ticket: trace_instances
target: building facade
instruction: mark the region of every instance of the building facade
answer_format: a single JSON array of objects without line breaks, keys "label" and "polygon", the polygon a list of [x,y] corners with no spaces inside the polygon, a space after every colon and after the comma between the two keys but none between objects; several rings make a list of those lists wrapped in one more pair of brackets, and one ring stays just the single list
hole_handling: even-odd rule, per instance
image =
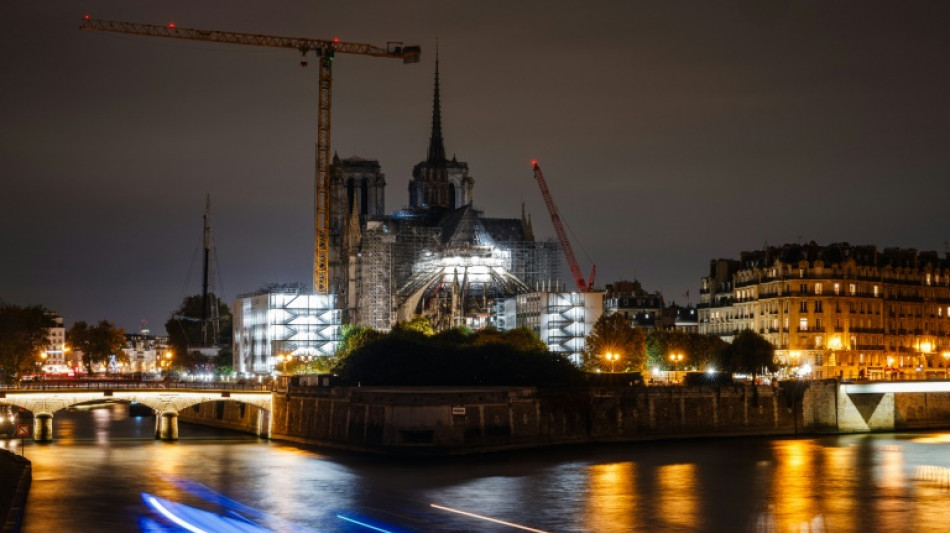
[{"label": "building facade", "polygon": [[168,342],[168,336],[152,335],[149,330],[144,329],[137,333],[125,334],[126,346],[123,350],[129,358],[129,366],[123,370],[135,373],[150,373],[155,374],[166,371],[171,367],[172,361],[170,348]]},{"label": "building facade", "polygon": [[857,246],[841,243],[824,246],[812,243],[805,245],[789,245],[742,253],[739,260],[723,259],[711,261],[710,275],[702,279],[699,332],[720,336],[729,341],[740,331],[749,329],[762,335],[773,344],[779,364],[818,377],[911,379],[946,375],[950,357],[950,260],[933,252],[922,252],[912,249],[886,248],[880,252],[875,246]]},{"label": "building facade", "polygon": [[546,343],[550,351],[568,356],[575,364],[580,365],[587,337],[604,310],[604,293],[596,291],[587,293],[567,292],[535,292],[516,295],[516,326],[531,329]]},{"label": "building facade", "polygon": [[234,371],[241,375],[266,374],[273,372],[282,357],[303,358],[326,357],[334,353],[340,338],[341,312],[337,307],[336,295],[315,295],[307,288],[296,285],[271,285],[251,294],[239,295],[233,306],[233,333]]}]

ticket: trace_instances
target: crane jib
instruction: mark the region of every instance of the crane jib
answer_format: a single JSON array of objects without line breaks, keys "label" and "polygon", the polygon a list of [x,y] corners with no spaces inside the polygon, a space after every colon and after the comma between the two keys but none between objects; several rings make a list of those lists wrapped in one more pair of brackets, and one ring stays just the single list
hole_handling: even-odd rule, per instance
[{"label": "crane jib", "polygon": [[414,63],[419,61],[421,54],[421,46],[401,46],[401,43],[391,43],[385,48],[371,44],[319,39],[277,36],[226,31],[183,28],[172,25],[160,25],[93,19],[86,16],[80,26],[80,30],[115,32],[160,37],[186,39],[221,43],[292,49],[303,51],[318,51],[331,50],[335,53],[339,53],[400,58],[404,59],[404,63]]}]

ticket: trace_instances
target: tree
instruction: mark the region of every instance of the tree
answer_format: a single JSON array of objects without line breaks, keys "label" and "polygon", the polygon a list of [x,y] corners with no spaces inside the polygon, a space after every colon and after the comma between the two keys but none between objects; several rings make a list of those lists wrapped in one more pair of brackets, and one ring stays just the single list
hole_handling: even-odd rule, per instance
[{"label": "tree", "polygon": [[[582,368],[587,371],[619,369],[623,371],[643,371],[645,367],[645,335],[642,329],[632,327],[629,322],[624,316],[615,313],[602,315],[595,323],[587,339],[585,348],[582,355]],[[612,365],[604,358],[607,353],[619,355],[619,359]]]},{"label": "tree", "polygon": [[[212,367],[218,370],[233,364],[230,355],[222,356],[222,352],[230,352],[232,336],[232,319],[229,307],[214,294],[208,294],[209,306],[217,306],[218,315],[217,336],[213,334],[215,329],[210,322],[202,323],[202,295],[193,295],[185,297],[180,306],[165,323],[165,329],[169,336],[169,343],[175,355],[174,362],[176,366],[192,371],[208,369]],[[208,357],[195,348],[213,346],[219,348],[217,357]]]},{"label": "tree", "polygon": [[113,323],[103,320],[94,326],[90,326],[84,321],[75,322],[67,333],[67,342],[73,350],[82,351],[83,363],[87,373],[92,373],[95,366],[104,365],[108,366],[111,357],[115,356],[116,362],[128,364],[129,358],[124,350],[126,342],[124,329],[115,327]]},{"label": "tree", "polygon": [[[362,336],[359,330],[344,332],[344,339],[361,338],[369,341],[342,356],[333,370],[344,383],[370,385],[425,385],[460,386],[569,384],[581,382],[581,373],[565,356],[550,353],[536,335],[528,330],[504,332],[492,329],[471,333],[464,329],[452,330],[429,336],[412,329],[395,328],[391,333]],[[348,340],[342,344],[353,345],[354,341]]]},{"label": "tree", "polygon": [[41,305],[35,305],[23,307],[0,302],[0,381],[7,383],[16,382],[22,374],[34,370],[36,362],[40,361],[40,355],[47,342],[49,329],[56,326],[52,313]]},{"label": "tree", "polygon": [[774,347],[765,338],[751,330],[747,329],[740,332],[734,339],[727,352],[725,364],[729,371],[756,374],[763,368],[774,371],[777,367],[774,361]]},{"label": "tree", "polygon": [[669,355],[675,353],[681,354],[685,357],[682,362],[677,363],[677,369],[693,368],[699,370],[706,370],[710,368],[720,369],[724,368],[724,354],[729,345],[718,337],[695,333],[688,333],[678,330],[651,330],[647,335],[646,343],[647,361],[648,366],[652,368],[673,368],[669,360]]},{"label": "tree", "polygon": [[419,316],[408,321],[397,323],[393,330],[395,332],[411,332],[427,336],[431,336],[435,334],[435,331],[429,319],[423,316]]}]

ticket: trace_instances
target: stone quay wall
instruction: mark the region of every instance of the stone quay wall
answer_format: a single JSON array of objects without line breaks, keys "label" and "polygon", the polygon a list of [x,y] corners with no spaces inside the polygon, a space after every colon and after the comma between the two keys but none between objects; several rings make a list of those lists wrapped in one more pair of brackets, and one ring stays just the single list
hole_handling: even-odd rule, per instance
[{"label": "stone quay wall", "polygon": [[641,387],[542,388],[524,387],[463,388],[414,387],[291,387],[273,396],[272,438],[313,445],[379,453],[460,454],[575,443],[614,442],[708,436],[761,435],[791,435],[834,429],[834,403],[827,409],[823,402],[828,390],[819,386],[820,398],[812,398],[812,388],[798,383],[788,388],[742,385],[711,387],[660,386]]},{"label": "stone quay wall", "polygon": [[269,426],[271,438],[309,445],[385,454],[453,455],[577,443],[620,442],[657,439],[721,436],[779,436],[950,428],[950,393],[843,394],[838,380],[783,382],[776,386],[726,385],[715,387],[658,386],[559,388],[512,387],[364,387],[288,386],[274,392],[272,414],[233,402],[208,403],[184,409],[179,420],[266,436]]},{"label": "stone quay wall", "polygon": [[19,531],[29,489],[32,479],[32,466],[29,460],[6,450],[0,449],[0,533],[15,533]]}]

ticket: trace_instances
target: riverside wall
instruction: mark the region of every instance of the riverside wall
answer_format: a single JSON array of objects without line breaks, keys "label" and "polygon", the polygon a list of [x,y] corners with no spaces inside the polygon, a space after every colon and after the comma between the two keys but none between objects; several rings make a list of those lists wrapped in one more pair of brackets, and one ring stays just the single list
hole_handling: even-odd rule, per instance
[{"label": "riverside wall", "polygon": [[0,533],[15,533],[19,531],[29,489],[32,479],[32,466],[29,460],[5,450],[0,449]]},{"label": "riverside wall", "polygon": [[716,387],[654,386],[559,388],[512,387],[363,387],[289,386],[273,393],[273,413],[234,402],[207,403],[185,409],[179,415],[179,420],[267,436],[268,426],[271,438],[316,446],[386,454],[453,455],[578,443],[594,443],[719,436],[783,436],[950,428],[950,393],[843,394],[837,380],[795,381],[773,386],[725,385]]},{"label": "riverside wall", "polygon": [[319,446],[380,453],[421,454],[462,454],[576,443],[616,442],[687,437],[751,435],[791,435],[834,430],[836,407],[825,407],[827,389],[796,384],[786,388],[744,385],[712,387],[667,386],[556,388],[513,387],[481,388],[397,387],[291,387],[274,395],[272,438]]}]

